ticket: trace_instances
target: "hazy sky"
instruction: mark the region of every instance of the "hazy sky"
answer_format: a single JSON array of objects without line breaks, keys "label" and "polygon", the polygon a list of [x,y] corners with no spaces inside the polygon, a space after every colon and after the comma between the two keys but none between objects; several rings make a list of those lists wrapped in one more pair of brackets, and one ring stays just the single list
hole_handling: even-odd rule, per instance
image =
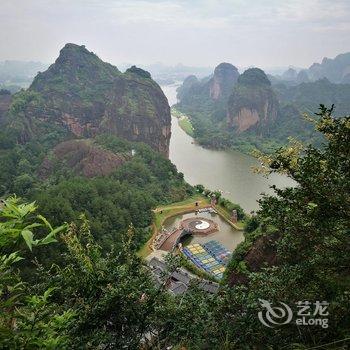
[{"label": "hazy sky", "polygon": [[194,0],[188,1],[144,0],[0,0],[0,59],[37,60],[50,63],[57,57],[59,49],[67,42],[82,44],[105,60],[117,65],[122,62],[143,63],[162,62],[168,64],[175,64],[181,62],[186,65],[211,66],[224,61],[230,62],[238,66],[247,66],[252,65],[264,67],[293,65],[298,66],[308,66],[325,56],[332,57],[340,53],[350,51],[350,0]]}]

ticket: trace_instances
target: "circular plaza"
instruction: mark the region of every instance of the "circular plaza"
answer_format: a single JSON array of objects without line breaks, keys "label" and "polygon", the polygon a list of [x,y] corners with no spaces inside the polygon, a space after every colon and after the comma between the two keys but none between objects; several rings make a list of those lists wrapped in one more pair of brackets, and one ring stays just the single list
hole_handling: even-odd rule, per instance
[{"label": "circular plaza", "polygon": [[179,228],[187,231],[190,232],[195,235],[206,235],[210,234],[219,230],[219,226],[217,223],[210,219],[201,217],[192,217],[182,220],[180,223]]}]

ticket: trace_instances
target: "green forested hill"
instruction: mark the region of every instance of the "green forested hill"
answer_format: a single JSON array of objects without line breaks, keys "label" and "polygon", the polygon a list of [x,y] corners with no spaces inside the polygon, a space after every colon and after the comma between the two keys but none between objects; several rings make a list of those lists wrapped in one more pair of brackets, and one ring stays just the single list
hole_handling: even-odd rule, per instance
[{"label": "green forested hill", "polygon": [[44,72],[38,74],[28,89],[14,95],[12,105],[10,109],[8,121],[12,131],[17,133],[18,142],[25,142],[46,132],[47,125],[54,126],[70,137],[93,137],[98,134],[109,133],[131,141],[138,141],[143,142],[167,156],[169,149],[171,118],[169,105],[165,96],[158,84],[151,77],[149,73],[133,66],[122,74],[115,66],[103,61],[99,57],[82,46],[69,43],[64,46],[55,62]]},{"label": "green forested hill", "polygon": [[[117,155],[124,155],[125,161],[117,166],[115,170],[105,176],[87,178],[72,171],[71,165],[65,161],[54,163],[50,175],[43,179],[40,175],[40,170],[49,150],[38,140],[29,142],[23,145],[16,145],[9,149],[0,151],[0,164],[2,171],[0,177],[2,196],[14,193],[29,200],[35,200],[41,210],[55,225],[65,221],[75,221],[82,212],[91,221],[92,232],[96,239],[106,247],[112,242],[116,243],[120,242],[119,235],[125,231],[132,222],[138,234],[135,244],[140,245],[149,235],[148,227],[151,223],[152,217],[151,209],[160,203],[181,200],[193,190],[183,181],[183,175],[178,173],[175,166],[169,161],[154,151],[148,146],[140,144],[134,144],[111,135],[103,135],[90,142],[110,150]],[[99,163],[90,162],[89,167],[97,167]],[[133,150],[134,156],[130,156]]]},{"label": "green forested hill", "polygon": [[[161,284],[155,285],[150,273],[135,253],[135,238],[139,237],[138,228],[125,228],[101,249],[91,233],[95,233],[100,222],[107,238],[110,229],[121,223],[127,212],[130,216],[138,211],[131,197],[137,198],[143,210],[147,210],[147,200],[155,197],[149,193],[153,177],[159,181],[164,177],[161,196],[167,196],[175,186],[180,189],[181,180],[168,161],[143,146],[132,145],[136,151],[135,159],[117,171],[111,178],[88,180],[79,178],[61,181],[51,186],[40,212],[34,203],[24,204],[16,198],[8,198],[0,207],[0,347],[6,349],[166,349],[170,347],[176,349],[308,349],[317,348],[347,350],[350,338],[349,328],[350,246],[349,233],[350,193],[350,117],[333,118],[330,111],[323,107],[319,113],[320,121],[315,125],[326,141],[322,149],[295,143],[269,156],[262,156],[265,171],[287,174],[299,184],[292,188],[276,189],[276,196],[265,195],[261,200],[259,212],[247,221],[245,227],[245,239],[234,252],[218,294],[212,295],[200,290],[195,282],[185,294],[176,296],[166,293],[165,286],[171,282],[171,274],[180,264],[175,256],[167,257],[168,271],[158,277]],[[56,221],[71,219],[70,212],[82,207],[86,215],[91,211],[102,221],[90,218],[91,232],[88,222],[82,217],[69,224],[52,225],[41,214],[42,210]],[[129,151],[130,144],[118,139],[103,137],[95,142],[115,152]],[[298,324],[300,305],[305,306],[308,314],[303,325]],[[266,318],[267,310],[271,320],[270,327],[263,324],[259,315]],[[110,213],[115,210],[112,227],[107,225]],[[145,222],[149,219],[146,212],[138,217]],[[65,208],[65,201],[69,198],[71,209]],[[265,309],[270,302],[272,309]],[[54,216],[62,211],[62,217]]]},{"label": "green forested hill", "polygon": [[348,113],[350,105],[350,84],[334,84],[325,78],[312,82],[304,83],[294,86],[286,86],[282,84],[275,86],[275,90],[281,103],[290,104],[294,105],[300,112],[312,113],[320,104],[330,105],[334,104],[335,106],[334,114],[337,116],[341,116]]},{"label": "green forested hill", "polygon": [[193,189],[183,181],[183,175],[177,172],[176,168],[167,158],[170,128],[170,113],[167,101],[159,86],[153,81],[149,73],[134,66],[122,73],[115,67],[103,61],[83,46],[66,44],[55,62],[44,72],[38,74],[29,88],[11,96],[7,92],[0,95],[0,121],[2,127],[0,131],[0,196],[5,197],[14,193],[29,201],[34,200],[50,221],[57,225],[65,221],[76,221],[82,213],[89,219],[94,237],[105,248],[110,246],[112,242],[117,245],[121,243],[121,236],[132,223],[135,228],[135,245],[140,245],[148,238],[152,215],[151,209],[159,204],[183,199]]},{"label": "green forested hill", "polygon": [[[111,133],[79,134],[79,124],[71,123],[69,132],[61,123],[51,123],[40,117],[61,118],[61,105],[68,91],[79,86],[80,79],[91,87],[93,81],[79,75],[79,61],[69,53],[75,64],[73,83],[69,73],[64,73],[58,85],[55,81],[57,72],[47,73],[46,80],[39,76],[33,88],[6,99],[0,135],[0,194],[3,200],[0,205],[0,348],[7,349],[215,349],[283,348],[288,349],[336,346],[344,350],[350,337],[349,328],[350,245],[349,240],[350,204],[349,199],[350,117],[332,117],[332,110],[322,107],[317,115],[316,130],[323,137],[324,143],[320,148],[293,143],[269,156],[260,155],[266,172],[288,174],[298,185],[292,188],[275,189],[276,196],[264,196],[257,214],[245,221],[245,240],[234,252],[219,292],[214,295],[203,292],[195,281],[184,295],[175,296],[166,292],[166,286],[172,283],[171,275],[180,265],[179,257],[171,254],[166,258],[168,271],[158,276],[158,284],[137,254],[138,249],[149,237],[153,216],[152,209],[160,204],[179,201],[194,193],[195,189],[184,182],[183,176],[165,156],[144,143],[128,141]],[[202,89],[197,96],[201,111],[193,110],[192,120],[195,128],[195,136],[215,147],[260,147],[267,142],[281,143],[291,131],[305,134],[305,129],[292,119],[299,111],[295,104],[301,94],[294,90],[285,91],[283,103],[277,105],[272,87],[262,70],[252,69],[233,82],[232,117],[237,118],[231,128],[225,128],[224,101],[219,98],[204,105],[200,104]],[[328,304],[327,327],[312,324],[302,328],[292,321],[277,327],[266,327],[257,317],[262,311],[261,299],[278,306],[283,301],[297,314],[297,302],[308,301],[314,305],[323,300]],[[93,90],[81,89],[64,107],[64,111],[79,112],[81,120],[92,117],[90,99],[98,106],[97,96],[105,105],[109,103],[104,94],[93,97],[85,95]],[[147,99],[136,89],[135,95],[128,96],[123,114],[132,106],[130,113],[140,105],[147,110]],[[132,82],[150,78],[148,73],[133,67],[126,74]],[[207,88],[215,97],[223,96],[219,79]],[[284,111],[283,118],[276,113],[274,120],[267,112],[278,107]],[[94,67],[100,63],[87,51],[88,64]],[[120,74],[103,65],[102,75]],[[232,141],[232,135],[239,127],[242,132]],[[137,134],[149,129],[146,122],[143,129],[134,129]],[[242,131],[249,123],[256,128]],[[82,95],[87,102],[85,115]],[[63,63],[69,72],[69,60]]]},{"label": "green forested hill", "polygon": [[[202,146],[216,148],[234,148],[249,153],[253,150],[257,149],[269,152],[287,143],[290,136],[304,142],[320,144],[323,138],[314,131],[314,126],[302,116],[307,112],[314,118],[313,111],[317,110],[319,104],[335,105],[334,112],[335,116],[345,115],[350,109],[350,84],[335,84],[325,79],[299,84],[286,84],[282,82],[275,82],[272,86],[264,72],[258,69],[248,69],[238,79],[232,89],[230,99],[225,103],[221,103],[210,98],[206,80],[199,81],[192,77],[185,81],[178,91],[179,102],[175,107],[180,111],[190,117],[194,128],[194,137]],[[264,89],[259,81],[267,82]],[[245,82],[249,82],[249,88]]]}]

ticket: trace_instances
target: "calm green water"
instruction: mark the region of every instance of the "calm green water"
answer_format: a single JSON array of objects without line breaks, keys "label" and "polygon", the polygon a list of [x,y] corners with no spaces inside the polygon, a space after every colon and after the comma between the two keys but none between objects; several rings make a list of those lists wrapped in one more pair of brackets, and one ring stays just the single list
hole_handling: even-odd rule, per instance
[{"label": "calm green water", "polygon": [[[193,139],[184,132],[178,125],[176,118],[172,118],[172,134],[170,144],[170,159],[177,167],[180,172],[184,173],[185,180],[192,185],[201,184],[210,189],[223,191],[223,196],[240,205],[248,212],[258,209],[257,200],[263,192],[270,194],[274,193],[269,187],[274,184],[281,188],[289,186],[293,186],[294,182],[289,178],[275,174],[271,175],[268,179],[252,172],[251,167],[260,165],[255,158],[236,151],[217,151],[206,149],[198,145],[194,144]],[[161,87],[168,98],[170,106],[176,102],[176,84],[163,87]]]},{"label": "calm green water", "polygon": [[[244,238],[243,231],[239,231],[235,230],[223,219],[219,215],[215,214],[207,213],[199,213],[197,216],[210,219],[218,223],[219,225],[219,231],[211,234],[207,236],[194,236],[189,240],[185,240],[185,245],[197,243],[202,244],[207,242],[211,240],[215,240],[219,242],[230,251],[233,251],[237,246]],[[177,228],[179,224],[182,220],[196,216],[195,212],[186,214],[179,215],[172,217],[168,219],[164,222],[164,228],[170,231],[174,228]]]}]

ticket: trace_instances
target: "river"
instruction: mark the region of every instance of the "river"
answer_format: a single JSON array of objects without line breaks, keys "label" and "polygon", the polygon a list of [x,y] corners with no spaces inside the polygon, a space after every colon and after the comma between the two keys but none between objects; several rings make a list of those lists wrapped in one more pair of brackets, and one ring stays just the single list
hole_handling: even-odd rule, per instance
[{"label": "river", "polygon": [[[243,209],[249,212],[257,209],[258,205],[257,200],[263,193],[272,194],[273,190],[269,187],[273,184],[280,188],[289,186],[293,186],[294,182],[289,177],[273,174],[268,178],[252,172],[252,167],[260,166],[258,161],[252,157],[236,151],[219,151],[206,149],[198,145],[194,144],[193,139],[182,130],[179,126],[176,118],[172,117],[172,134],[170,144],[170,159],[184,175],[185,180],[192,185],[201,184],[212,190],[219,190],[223,191],[223,196],[229,199],[233,202],[241,205]],[[176,92],[177,84],[161,86],[168,99],[170,105],[176,104]]]}]

